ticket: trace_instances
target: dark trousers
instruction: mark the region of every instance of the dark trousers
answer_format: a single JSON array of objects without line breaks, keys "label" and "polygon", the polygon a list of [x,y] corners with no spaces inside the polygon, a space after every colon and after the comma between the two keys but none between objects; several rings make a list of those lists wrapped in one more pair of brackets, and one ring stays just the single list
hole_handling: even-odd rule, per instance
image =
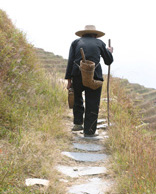
[{"label": "dark trousers", "polygon": [[[73,77],[74,98],[74,106],[73,110],[74,118],[74,124],[83,124],[84,122],[84,133],[87,134],[94,134],[96,130],[98,116],[100,100],[101,95],[101,91],[102,87],[99,88],[95,90],[93,90],[87,87],[84,87],[82,84],[82,80],[81,76],[77,76],[79,77]],[[85,91],[85,109],[84,106],[82,94],[83,91]],[[83,116],[84,112],[85,114],[84,120],[83,121]]]}]

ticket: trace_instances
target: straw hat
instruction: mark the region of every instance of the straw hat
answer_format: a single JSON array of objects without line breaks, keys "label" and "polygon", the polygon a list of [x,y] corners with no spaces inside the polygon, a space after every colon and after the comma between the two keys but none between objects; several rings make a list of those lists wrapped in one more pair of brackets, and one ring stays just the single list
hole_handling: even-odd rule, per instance
[{"label": "straw hat", "polygon": [[81,37],[85,34],[97,34],[97,38],[101,37],[105,35],[106,34],[100,31],[96,30],[96,27],[93,25],[86,25],[84,30],[78,31],[75,33],[76,35]]}]

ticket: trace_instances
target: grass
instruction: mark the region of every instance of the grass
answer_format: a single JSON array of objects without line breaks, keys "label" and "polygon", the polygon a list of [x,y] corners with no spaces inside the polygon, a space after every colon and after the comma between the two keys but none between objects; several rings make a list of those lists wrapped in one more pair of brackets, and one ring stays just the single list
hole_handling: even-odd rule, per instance
[{"label": "grass", "polygon": [[143,126],[142,128],[136,127],[141,124],[140,116],[137,109],[134,105],[131,96],[126,94],[126,88],[121,86],[121,81],[115,78],[111,78],[111,97],[114,96],[117,98],[117,101],[112,101],[110,106],[111,112],[111,122],[116,124],[109,129],[109,134],[110,138],[108,144],[113,156],[112,163],[113,161],[113,168],[116,175],[117,185],[117,192],[120,193],[142,194],[147,193],[154,194],[156,190],[156,151],[155,132],[149,131]]},{"label": "grass", "polygon": [[[28,43],[23,32],[16,29],[4,11],[0,10],[0,193],[7,193],[11,194],[20,193],[64,193],[64,186],[60,183],[58,175],[54,167],[61,159],[61,155],[60,153],[64,146],[68,145],[69,136],[65,132],[65,125],[62,129],[62,118],[65,112],[67,99],[67,95],[61,84],[56,81],[57,74],[53,72],[50,74],[44,72],[43,68],[41,68],[35,53],[33,46]],[[25,182],[25,178],[44,178],[50,180],[50,186],[47,188],[38,186],[26,187]]]}]

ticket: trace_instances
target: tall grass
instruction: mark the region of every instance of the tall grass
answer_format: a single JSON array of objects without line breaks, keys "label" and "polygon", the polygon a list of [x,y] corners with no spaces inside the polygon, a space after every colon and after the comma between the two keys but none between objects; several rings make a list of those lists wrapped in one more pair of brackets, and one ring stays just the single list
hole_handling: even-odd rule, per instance
[{"label": "tall grass", "polygon": [[155,133],[147,131],[146,129],[137,127],[140,123],[140,116],[137,109],[134,106],[132,99],[130,95],[128,96],[125,91],[127,89],[122,87],[121,81],[117,79],[111,78],[111,97],[116,95],[117,101],[112,101],[110,109],[111,109],[111,120],[115,125],[110,128],[109,133],[110,137],[109,144],[113,154],[113,161],[114,165],[113,166],[117,176],[117,188],[119,193],[131,193],[129,194],[136,193],[140,194],[147,193],[154,194],[156,191],[156,143],[154,139]]},{"label": "tall grass", "polygon": [[[61,144],[66,141],[67,136],[62,126],[62,118],[65,111],[67,96],[61,85],[56,81],[54,71],[52,76],[47,74],[41,69],[33,47],[27,42],[24,34],[14,27],[14,26],[4,11],[0,10],[0,193],[49,193],[63,193],[63,186],[60,186],[54,167],[61,158],[60,157]],[[25,187],[25,179],[30,177],[45,178],[50,180],[52,184],[47,188],[43,188],[38,186],[34,187]]]}]

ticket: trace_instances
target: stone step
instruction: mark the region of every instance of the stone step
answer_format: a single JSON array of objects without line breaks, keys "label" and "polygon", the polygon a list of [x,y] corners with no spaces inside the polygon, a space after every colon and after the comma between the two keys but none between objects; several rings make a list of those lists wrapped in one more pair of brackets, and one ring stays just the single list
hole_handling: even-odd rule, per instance
[{"label": "stone step", "polygon": [[75,194],[103,194],[108,192],[110,187],[111,185],[112,187],[112,182],[108,181],[103,181],[102,179],[98,178],[93,178],[89,179],[86,183],[82,184],[76,185],[73,186],[68,189],[68,193]]},{"label": "stone step", "polygon": [[[108,123],[103,123],[105,124],[99,124],[97,125],[97,129],[107,129],[108,127]],[[114,126],[114,124],[110,123],[109,122],[109,126]]]},{"label": "stone step", "polygon": [[96,151],[100,151],[104,148],[100,145],[94,144],[85,144],[73,143],[74,148],[87,151],[91,151],[96,152]]},{"label": "stone step", "polygon": [[108,126],[108,124],[99,124],[98,126],[97,124],[97,129],[106,129]]},{"label": "stone step", "polygon": [[64,166],[60,166],[62,165],[58,166],[57,165],[57,170],[62,173],[72,178],[83,176],[94,175],[102,174],[106,174],[107,173],[107,169],[104,167],[80,167],[74,166],[76,167]]},{"label": "stone step", "polygon": [[104,140],[104,137],[100,135],[99,136],[91,137],[84,137],[84,135],[82,134],[78,134],[77,132],[77,136],[75,138],[76,142],[78,140]]},{"label": "stone step", "polygon": [[77,161],[84,162],[95,162],[103,160],[107,160],[109,157],[108,155],[104,154],[99,154],[89,153],[73,152],[62,152],[62,154]]},{"label": "stone step", "polygon": [[99,119],[98,118],[97,123],[100,124],[107,121],[106,119]]}]

